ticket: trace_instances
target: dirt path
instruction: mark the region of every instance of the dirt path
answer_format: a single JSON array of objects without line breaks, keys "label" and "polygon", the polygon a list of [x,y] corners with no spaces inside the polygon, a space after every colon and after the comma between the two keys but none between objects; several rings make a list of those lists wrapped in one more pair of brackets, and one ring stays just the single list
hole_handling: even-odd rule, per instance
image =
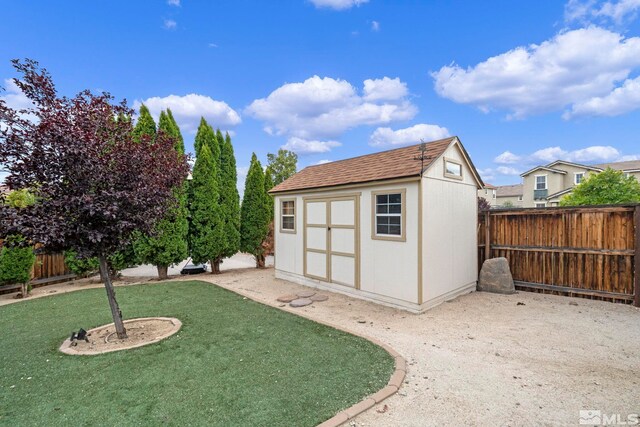
[{"label": "dirt path", "polygon": [[[330,300],[302,308],[281,307],[286,310],[345,327],[378,339],[390,345],[408,360],[407,380],[399,393],[352,420],[358,426],[499,425],[577,425],[581,409],[600,410],[605,414],[621,414],[624,420],[628,414],[640,412],[638,393],[640,380],[636,373],[640,368],[640,310],[633,307],[603,302],[528,293],[505,295],[473,293],[437,307],[419,316],[337,294],[330,294]],[[219,276],[202,275],[183,278],[187,280],[206,280],[274,306],[282,306],[275,300],[278,296],[306,288],[273,278],[273,270],[230,270]],[[99,286],[79,283],[55,285],[34,290],[34,296]],[[10,300],[2,295],[0,305]],[[389,409],[382,412],[385,403]]]}]

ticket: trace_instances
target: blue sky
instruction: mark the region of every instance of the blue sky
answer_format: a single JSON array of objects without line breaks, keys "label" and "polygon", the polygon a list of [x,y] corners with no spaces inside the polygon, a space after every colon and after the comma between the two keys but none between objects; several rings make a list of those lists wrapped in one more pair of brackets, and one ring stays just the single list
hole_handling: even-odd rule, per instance
[{"label": "blue sky", "polygon": [[283,147],[299,152],[299,168],[320,162],[340,159],[458,134],[485,180],[495,184],[518,183],[520,171],[560,158],[586,164],[640,158],[640,22],[640,0],[498,1],[462,1],[356,0],[200,1],[180,0],[88,2],[2,1],[0,36],[0,84],[7,90],[0,95],[11,105],[20,106],[25,101],[9,80],[16,76],[9,63],[12,58],[33,58],[50,71],[61,94],[72,95],[83,89],[105,90],[137,107],[143,101],[157,117],[161,108],[170,107],[178,120],[190,150],[199,116],[204,115],[212,125],[232,133],[241,180],[253,151],[265,162],[267,153]]}]

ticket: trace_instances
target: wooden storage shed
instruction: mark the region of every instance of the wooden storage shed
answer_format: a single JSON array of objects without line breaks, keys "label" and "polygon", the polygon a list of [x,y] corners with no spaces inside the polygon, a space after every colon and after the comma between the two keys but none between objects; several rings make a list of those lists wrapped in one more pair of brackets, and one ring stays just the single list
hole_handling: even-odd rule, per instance
[{"label": "wooden storage shed", "polygon": [[475,289],[477,278],[477,189],[484,187],[481,179],[459,139],[453,137],[425,144],[423,154],[420,144],[309,167],[304,169],[272,189],[270,193],[275,196],[275,277],[309,286],[339,292],[415,312],[421,312],[442,302]]}]

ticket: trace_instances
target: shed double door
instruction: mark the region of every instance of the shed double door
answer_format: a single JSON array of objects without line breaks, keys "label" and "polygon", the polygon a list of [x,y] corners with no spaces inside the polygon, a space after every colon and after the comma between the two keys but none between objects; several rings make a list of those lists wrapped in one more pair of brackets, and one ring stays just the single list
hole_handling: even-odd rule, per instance
[{"label": "shed double door", "polygon": [[304,199],[304,276],[350,287],[359,288],[358,279],[359,258],[358,237],[358,214],[359,200],[358,196],[345,196],[341,197]]}]

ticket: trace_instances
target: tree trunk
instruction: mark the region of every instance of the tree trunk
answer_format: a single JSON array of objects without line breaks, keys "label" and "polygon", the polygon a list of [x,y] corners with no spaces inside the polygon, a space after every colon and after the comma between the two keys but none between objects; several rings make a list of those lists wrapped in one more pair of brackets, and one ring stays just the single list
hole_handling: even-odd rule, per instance
[{"label": "tree trunk", "polygon": [[26,282],[21,284],[21,288],[22,298],[26,298],[29,296],[28,293],[28,283]]},{"label": "tree trunk", "polygon": [[102,254],[99,258],[101,276],[103,280],[112,314],[117,335],[118,338],[123,339],[127,338],[126,331],[123,323],[122,314],[117,303],[114,288],[111,279],[106,257]]},{"label": "tree trunk", "polygon": [[220,260],[218,259],[212,259],[209,261],[211,268],[211,274],[220,274]]},{"label": "tree trunk", "polygon": [[256,268],[265,268],[265,255],[263,254],[257,254],[256,256],[255,254],[256,262]]},{"label": "tree trunk", "polygon": [[217,258],[216,260],[210,261],[212,269],[212,274],[219,274],[221,273],[220,266],[222,262],[222,260],[221,258]]},{"label": "tree trunk", "polygon": [[166,280],[168,277],[168,266],[166,265],[159,265],[157,266],[158,276],[160,280]]}]

